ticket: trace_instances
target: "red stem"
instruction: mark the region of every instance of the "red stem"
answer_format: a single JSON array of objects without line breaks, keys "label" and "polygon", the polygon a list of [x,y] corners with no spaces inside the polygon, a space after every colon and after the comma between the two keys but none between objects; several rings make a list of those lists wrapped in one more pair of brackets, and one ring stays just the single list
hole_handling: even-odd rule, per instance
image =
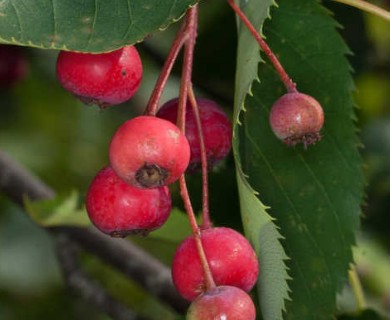
[{"label": "red stem", "polygon": [[191,203],[184,175],[182,175],[179,179],[180,188],[181,194],[191,227],[193,236],[202,267],[205,279],[205,291],[208,291],[216,286],[213,277],[206,255],[202,244],[201,237],[201,231],[198,226],[193,209]]},{"label": "red stem", "polygon": [[206,229],[212,227],[209,211],[209,202],[208,179],[208,171],[207,156],[202,126],[200,117],[200,113],[198,105],[193,90],[191,82],[188,86],[188,96],[195,118],[198,131],[198,136],[200,144],[201,156],[202,185],[202,223],[201,228]]},{"label": "red stem", "polygon": [[[187,10],[186,19],[186,29],[188,33],[188,38],[185,43],[182,74],[180,88],[177,120],[177,124],[183,133],[185,132],[185,122],[186,106],[188,90],[188,86],[191,82],[194,49],[197,32],[198,4]],[[215,283],[204,250],[201,239],[201,232],[197,223],[190,199],[184,175],[182,175],[179,180],[181,196],[183,200],[191,227],[195,243],[202,267],[205,279],[205,289],[207,291],[215,287]]]},{"label": "red stem", "polygon": [[179,30],[171,47],[167,57],[165,61],[161,72],[149,100],[147,107],[145,111],[145,115],[155,116],[161,96],[166,84],[169,77],[174,64],[180,51],[188,37],[188,33],[186,29],[186,22],[184,22]]},{"label": "red stem", "polygon": [[195,41],[197,34],[197,26],[198,8],[196,4],[193,8],[188,9],[186,17],[186,29],[188,32],[188,38],[186,41],[184,49],[183,65],[181,78],[179,98],[178,105],[177,122],[177,126],[185,133],[185,119],[187,98],[188,86],[187,86],[191,81],[193,60],[193,56]]},{"label": "red stem", "polygon": [[227,0],[228,3],[245,25],[259,44],[261,48],[267,56],[273,65],[279,75],[281,80],[284,84],[288,92],[297,92],[296,85],[289,76],[281,64],[278,59],[267,44],[261,37],[259,33],[251,23],[239,7],[235,4],[234,0]]}]

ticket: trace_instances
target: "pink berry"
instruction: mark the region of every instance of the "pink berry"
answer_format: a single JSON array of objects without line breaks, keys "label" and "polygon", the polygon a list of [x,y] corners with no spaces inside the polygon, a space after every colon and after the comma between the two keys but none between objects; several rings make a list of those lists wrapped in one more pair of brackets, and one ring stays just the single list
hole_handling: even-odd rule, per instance
[{"label": "pink berry", "polygon": [[25,77],[27,72],[27,62],[25,57],[22,52],[20,47],[8,45],[0,45],[0,88],[8,88],[14,85]]},{"label": "pink berry", "polygon": [[[219,227],[215,228],[205,229],[201,231],[201,238],[205,253],[216,285],[228,285],[238,287],[246,291],[250,291],[256,283],[259,269],[256,255],[250,244],[245,237],[236,231],[229,228]],[[179,293],[186,299],[191,301],[204,291],[204,278],[203,271],[198,254],[193,236],[190,236],[183,241],[178,248],[175,254],[172,265],[172,275],[175,286]]]},{"label": "pink berry", "polygon": [[130,99],[136,92],[141,82],[142,76],[142,63],[139,54],[134,46],[126,46],[118,50],[106,53],[96,54],[61,51],[58,56],[57,63],[57,75],[60,82],[64,88],[76,96],[85,103],[90,104],[97,104],[101,107],[105,107],[122,103]]},{"label": "pink berry", "polygon": [[173,183],[182,175],[188,166],[190,155],[190,148],[187,140],[178,127],[168,121],[151,116],[139,116],[124,123],[115,133],[111,141],[109,152],[110,162],[113,169],[125,182],[141,188],[152,188]]},{"label": "pink berry", "polygon": [[168,218],[171,210],[171,199],[168,187],[163,187],[152,189],[140,189],[127,184],[118,177],[110,167],[105,167],[96,175],[88,190],[86,198],[86,208],[90,219],[95,226],[101,231],[114,237],[124,237],[130,234],[136,234],[140,233],[146,235],[151,231],[161,227]]},{"label": "pink berry", "polygon": [[321,139],[320,132],[324,122],[324,115],[323,110],[319,102],[312,97],[308,95],[297,92],[292,92],[284,95],[275,102],[271,109],[270,116],[270,124],[273,131],[278,138],[282,140],[288,145],[294,146],[298,143],[303,143],[305,148],[309,145],[313,144]]},{"label": "pink berry", "polygon": [[256,311],[253,302],[248,294],[244,291],[236,287],[230,286],[219,286],[208,291],[202,294],[192,302],[188,311],[186,319],[191,320],[255,320],[256,316]]},{"label": "pink berry", "polygon": [[[197,99],[205,144],[208,166],[210,169],[228,154],[231,148],[232,132],[232,126],[226,114],[220,106],[211,100],[198,98]],[[198,170],[201,165],[201,152],[198,131],[195,117],[191,106],[188,101],[186,112],[186,119],[185,134],[189,142],[191,151],[191,155],[189,167],[187,171],[192,172]],[[157,116],[175,123],[177,119],[178,99],[176,98],[165,103],[158,111]]]}]

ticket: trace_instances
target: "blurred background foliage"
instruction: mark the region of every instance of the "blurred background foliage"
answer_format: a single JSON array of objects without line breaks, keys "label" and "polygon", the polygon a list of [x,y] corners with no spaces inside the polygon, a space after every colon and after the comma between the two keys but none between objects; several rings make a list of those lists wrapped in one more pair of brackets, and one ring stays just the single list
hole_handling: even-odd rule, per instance
[{"label": "blurred background foliage", "polygon": [[[143,112],[164,58],[177,29],[177,25],[173,25],[164,32],[156,34],[137,46],[143,61],[144,77],[140,90],[129,103],[99,111],[96,107],[83,105],[60,87],[55,75],[56,51],[20,48],[28,61],[28,73],[25,79],[10,88],[0,89],[0,148],[33,172],[60,194],[67,194],[76,189],[83,195],[96,172],[108,163],[107,150],[109,141],[116,128],[127,119]],[[390,282],[382,280],[390,277],[390,240],[388,229],[390,222],[390,36],[388,23],[378,18],[330,1],[324,3],[343,27],[340,31],[354,54],[349,57],[356,83],[357,122],[363,146],[361,150],[364,159],[367,185],[362,232],[356,252],[358,267],[370,305],[384,315],[390,315]],[[48,234],[29,219],[24,212],[0,194],[0,319],[9,320],[62,319],[109,319],[66,291],[56,260],[54,243]],[[210,2],[201,6],[200,28],[195,55],[194,80],[198,95],[217,100],[231,115],[233,102],[236,36],[234,16],[224,2]],[[111,293],[140,313],[158,319],[180,319],[177,315],[94,257],[85,254],[83,261],[88,272],[99,279]],[[216,225],[225,225],[241,229],[233,159],[231,156],[210,174],[210,187],[211,214]],[[187,221],[178,210],[167,228],[147,238],[129,238],[169,265],[177,243],[189,233]],[[187,177],[196,212],[201,209],[200,175]],[[161,102],[177,96],[180,67],[175,69]],[[339,300],[341,310],[351,312],[357,308],[347,285]],[[174,203],[178,209],[182,207],[177,187],[173,185]],[[389,1],[380,1],[378,5],[389,8]]]}]

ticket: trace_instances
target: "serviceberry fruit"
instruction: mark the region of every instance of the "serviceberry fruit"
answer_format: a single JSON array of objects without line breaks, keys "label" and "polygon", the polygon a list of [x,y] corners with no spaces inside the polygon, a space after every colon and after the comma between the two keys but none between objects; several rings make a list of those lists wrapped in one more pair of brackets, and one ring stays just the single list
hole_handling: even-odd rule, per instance
[{"label": "serviceberry fruit", "polygon": [[86,197],[86,209],[90,219],[95,226],[101,231],[114,237],[124,237],[130,234],[139,234],[146,235],[151,231],[161,227],[168,218],[171,210],[171,198],[169,188],[165,186],[152,189],[140,189],[127,184],[117,176],[111,167],[105,167],[96,175],[89,187]]},{"label": "serviceberry fruit", "polygon": [[256,311],[253,302],[248,294],[244,291],[236,287],[230,286],[218,286],[202,294],[192,302],[187,312],[186,320],[255,320],[256,316]]},{"label": "serviceberry fruit", "polygon": [[292,92],[284,95],[275,102],[270,111],[270,126],[276,136],[289,146],[293,146],[299,143],[303,143],[305,148],[309,145],[313,144],[321,139],[320,131],[324,122],[324,115],[323,110],[319,102],[312,97],[308,95],[297,92]]},{"label": "serviceberry fruit", "polygon": [[136,92],[141,82],[142,76],[142,63],[139,54],[134,46],[126,46],[121,49],[106,53],[97,54],[62,51],[59,53],[57,61],[57,75],[60,82],[64,88],[76,96],[82,101],[87,104],[97,104],[101,107],[105,107],[122,103],[130,99]]},{"label": "serviceberry fruit", "polygon": [[111,141],[109,152],[110,163],[115,172],[126,182],[140,188],[152,188],[170,184],[176,181],[185,171],[188,165],[190,156],[190,149],[188,141],[177,126],[166,120],[151,116],[140,116],[125,122],[115,133]]},{"label": "serviceberry fruit", "polygon": [[20,47],[8,45],[0,45],[0,88],[8,88],[14,85],[20,81],[26,76],[27,70],[27,61]]},{"label": "serviceberry fruit", "polygon": [[[207,260],[216,285],[228,285],[238,287],[246,291],[250,291],[256,282],[259,270],[257,257],[252,247],[245,237],[233,229],[222,227],[201,230],[201,239]],[[193,236],[190,236],[181,243],[176,251],[172,265],[172,275],[173,281],[178,292],[186,299],[192,301],[200,294],[205,291],[204,274]]]},{"label": "serviceberry fruit", "polygon": [[[231,149],[232,133],[232,127],[227,115],[219,105],[213,101],[202,98],[197,98],[197,104],[198,104],[207,158],[208,167],[211,168],[227,155]],[[193,172],[201,168],[201,151],[196,119],[191,106],[188,101],[186,111],[185,134],[190,144],[191,154],[190,163],[187,172]],[[165,103],[158,111],[157,116],[170,121],[175,124],[177,120],[178,99],[176,98]]]}]

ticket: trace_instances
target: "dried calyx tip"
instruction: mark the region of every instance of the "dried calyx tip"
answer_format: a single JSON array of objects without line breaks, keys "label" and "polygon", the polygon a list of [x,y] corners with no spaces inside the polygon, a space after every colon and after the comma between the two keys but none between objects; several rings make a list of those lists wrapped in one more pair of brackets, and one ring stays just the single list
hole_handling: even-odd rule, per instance
[{"label": "dried calyx tip", "polygon": [[166,180],[168,176],[168,172],[166,169],[162,168],[157,165],[153,164],[149,164],[145,163],[145,165],[139,169],[136,173],[135,177],[138,183],[142,186],[148,188],[159,187],[164,185]]}]

